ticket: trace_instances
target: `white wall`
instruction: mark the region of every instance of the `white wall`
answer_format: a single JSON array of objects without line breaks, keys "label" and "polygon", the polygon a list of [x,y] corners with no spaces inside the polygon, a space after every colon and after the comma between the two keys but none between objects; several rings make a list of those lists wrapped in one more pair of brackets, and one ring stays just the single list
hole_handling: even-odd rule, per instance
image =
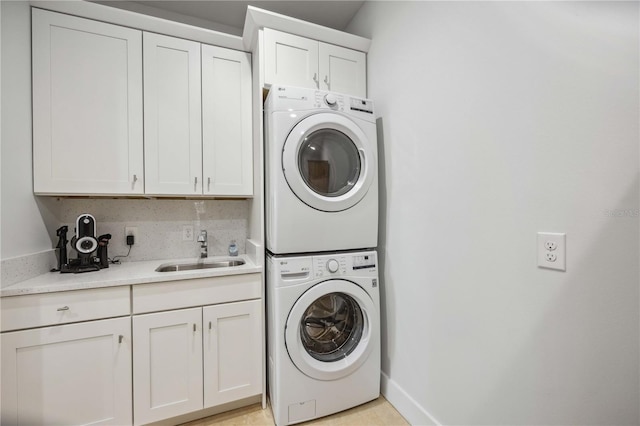
[{"label": "white wall", "polygon": [[1,82],[2,104],[1,155],[1,229],[0,258],[4,259],[51,249],[51,238],[45,224],[52,223],[54,215],[50,200],[37,198],[33,194],[31,166],[32,162],[31,121],[31,63],[30,28],[30,7],[27,1],[1,1],[0,5],[1,9],[1,51],[2,59]]},{"label": "white wall", "polygon": [[[381,164],[380,251],[383,264],[383,372],[390,378],[383,391],[413,424],[618,424],[639,424],[639,119],[638,3],[580,2],[382,2],[366,2],[347,30],[373,39],[368,59],[369,94],[376,102],[380,136]],[[536,235],[538,231],[567,232],[567,272],[547,270],[536,267]]]}]

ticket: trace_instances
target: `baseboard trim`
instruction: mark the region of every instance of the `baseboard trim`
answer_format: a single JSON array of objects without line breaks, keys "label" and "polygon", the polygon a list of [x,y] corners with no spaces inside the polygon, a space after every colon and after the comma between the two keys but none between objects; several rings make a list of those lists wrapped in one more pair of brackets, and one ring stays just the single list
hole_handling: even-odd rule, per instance
[{"label": "baseboard trim", "polygon": [[442,426],[440,422],[422,407],[403,389],[394,381],[387,376],[384,372],[381,372],[381,393],[394,407],[411,425]]}]

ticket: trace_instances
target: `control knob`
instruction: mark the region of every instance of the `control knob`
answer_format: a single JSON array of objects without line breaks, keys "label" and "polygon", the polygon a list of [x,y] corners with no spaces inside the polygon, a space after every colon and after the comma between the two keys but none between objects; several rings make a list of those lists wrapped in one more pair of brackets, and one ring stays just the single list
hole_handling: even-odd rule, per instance
[{"label": "control knob", "polygon": [[331,259],[327,261],[326,266],[327,270],[331,273],[333,273],[337,272],[339,268],[339,264],[337,260],[335,259]]},{"label": "control knob", "polygon": [[335,106],[337,104],[337,100],[334,94],[327,94],[324,99],[326,104],[331,107]]}]

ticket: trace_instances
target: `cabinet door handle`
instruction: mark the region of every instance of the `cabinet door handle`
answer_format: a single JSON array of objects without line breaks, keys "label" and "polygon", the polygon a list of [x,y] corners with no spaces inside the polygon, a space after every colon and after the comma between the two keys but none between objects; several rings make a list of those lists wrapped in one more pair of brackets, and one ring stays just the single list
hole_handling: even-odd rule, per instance
[{"label": "cabinet door handle", "polygon": [[316,84],[316,87],[319,88],[319,81],[317,75],[317,73],[314,73],[313,80]]},{"label": "cabinet door handle", "polygon": [[211,188],[211,177],[208,177],[207,180],[207,190],[209,191],[211,190],[210,186]]},{"label": "cabinet door handle", "polygon": [[198,191],[197,190],[197,187],[198,179],[196,176],[194,179],[194,192]]},{"label": "cabinet door handle", "polygon": [[119,335],[118,342],[120,344],[121,344],[124,338],[124,336],[123,335]]},{"label": "cabinet door handle", "polygon": [[196,325],[194,322],[193,327],[193,332],[196,332]]},{"label": "cabinet door handle", "polygon": [[57,311],[68,311],[70,308],[67,306],[63,306],[65,307],[58,308]]},{"label": "cabinet door handle", "polygon": [[328,77],[328,75],[325,75],[324,83],[325,82],[327,86],[327,89],[330,90],[330,83]]},{"label": "cabinet door handle", "polygon": [[213,322],[209,321],[209,330],[213,329],[212,328],[212,323]]}]

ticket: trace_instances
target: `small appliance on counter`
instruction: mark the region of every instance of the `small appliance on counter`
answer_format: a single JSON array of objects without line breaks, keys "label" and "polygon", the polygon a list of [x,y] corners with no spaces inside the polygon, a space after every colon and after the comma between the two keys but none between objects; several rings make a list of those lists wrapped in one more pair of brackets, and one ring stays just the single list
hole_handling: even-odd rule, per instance
[{"label": "small appliance on counter", "polygon": [[58,256],[58,267],[53,271],[58,271],[62,273],[77,273],[97,271],[101,269],[109,267],[107,249],[111,234],[106,234],[96,237],[96,225],[95,218],[90,214],[85,213],[78,216],[76,220],[75,234],[71,240],[71,248],[77,252],[77,258],[67,258],[67,238],[68,226],[61,226],[56,233],[59,239],[56,247],[59,251]]}]

